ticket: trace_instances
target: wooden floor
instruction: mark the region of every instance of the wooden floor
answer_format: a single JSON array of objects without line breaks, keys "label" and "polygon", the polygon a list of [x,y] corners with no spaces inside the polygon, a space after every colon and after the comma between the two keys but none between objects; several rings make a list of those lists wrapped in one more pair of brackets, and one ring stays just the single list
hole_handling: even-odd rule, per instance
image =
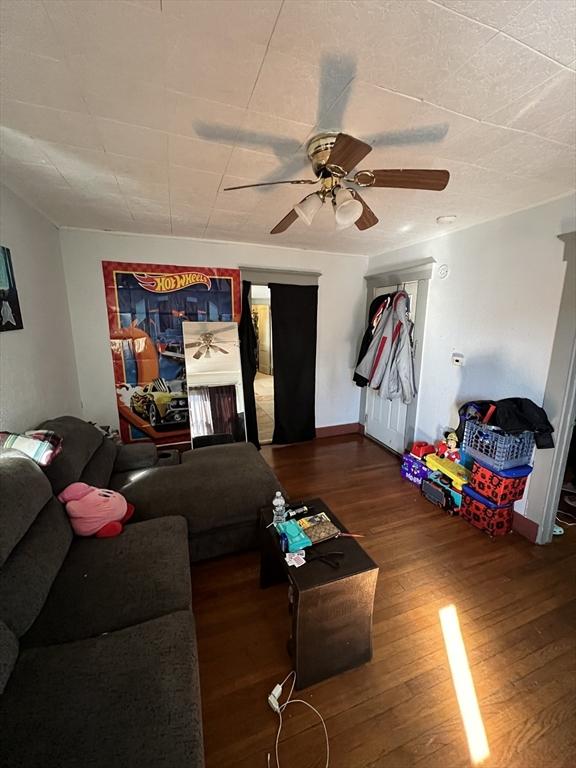
[{"label": "wooden floor", "polygon": [[[293,498],[321,496],[351,530],[367,533],[364,545],[380,567],[374,618],[374,657],[372,663],[303,691],[301,695],[323,713],[330,736],[331,768],[460,768],[471,764],[451,680],[438,619],[438,609],[452,602],[457,608],[491,752],[488,768],[554,768],[576,766],[576,528],[568,529],[563,538],[546,547],[536,547],[515,534],[493,541],[457,518],[450,518],[421,498],[415,487],[400,479],[398,460],[364,437],[347,436],[282,448],[265,447],[262,452]],[[267,704],[268,693],[291,669],[286,650],[288,627],[286,586],[258,589],[258,554],[250,552],[193,567],[193,597],[198,636],[207,768],[267,768],[267,752],[272,750],[278,721]],[[288,708],[280,751],[282,768],[324,768],[322,731],[310,710],[298,704]]]}]

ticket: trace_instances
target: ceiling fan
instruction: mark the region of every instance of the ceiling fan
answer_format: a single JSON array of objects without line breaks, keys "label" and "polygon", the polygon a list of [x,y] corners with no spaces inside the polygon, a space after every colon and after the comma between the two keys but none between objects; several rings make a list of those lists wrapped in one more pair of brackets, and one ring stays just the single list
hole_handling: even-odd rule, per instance
[{"label": "ceiling fan", "polygon": [[211,358],[211,352],[226,354],[229,354],[228,350],[218,346],[216,342],[221,343],[226,343],[217,338],[212,332],[201,333],[198,342],[193,342],[184,344],[186,349],[198,348],[192,358],[197,360],[204,356],[207,358]]},{"label": "ceiling fan", "polygon": [[317,134],[308,142],[306,151],[317,179],[300,179],[258,183],[225,188],[226,191],[281,184],[321,184],[320,189],[305,197],[271,230],[270,235],[284,232],[300,217],[308,226],[327,199],[331,199],[334,210],[337,230],[355,225],[359,230],[365,230],[377,224],[379,220],[355,188],[384,187],[441,191],[447,186],[450,174],[445,170],[400,169],[358,170],[352,177],[348,176],[373,149],[370,145],[347,134],[330,132]]}]

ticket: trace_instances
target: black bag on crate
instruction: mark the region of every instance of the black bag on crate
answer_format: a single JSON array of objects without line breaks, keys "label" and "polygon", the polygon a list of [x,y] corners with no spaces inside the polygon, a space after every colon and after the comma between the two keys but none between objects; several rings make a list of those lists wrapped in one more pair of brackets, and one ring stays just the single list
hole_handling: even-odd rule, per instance
[{"label": "black bag on crate", "polygon": [[525,431],[533,432],[537,448],[554,448],[554,443],[552,435],[554,429],[549,421],[545,410],[527,398],[508,398],[497,401],[471,401],[464,404],[459,408],[459,425],[456,431],[460,444],[463,440],[466,420],[473,419],[481,422],[491,406],[496,405],[495,409],[489,421],[490,426],[498,427],[508,434],[519,434]]}]

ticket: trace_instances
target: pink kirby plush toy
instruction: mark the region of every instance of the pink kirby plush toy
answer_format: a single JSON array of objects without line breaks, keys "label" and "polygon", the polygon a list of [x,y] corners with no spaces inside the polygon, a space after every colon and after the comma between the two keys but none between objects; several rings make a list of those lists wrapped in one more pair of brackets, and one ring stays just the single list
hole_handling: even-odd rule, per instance
[{"label": "pink kirby plush toy", "polygon": [[123,524],[133,515],[134,507],[120,494],[111,490],[95,488],[82,482],[71,483],[57,498],[65,504],[74,532],[80,536],[113,537],[119,535],[123,529]]}]

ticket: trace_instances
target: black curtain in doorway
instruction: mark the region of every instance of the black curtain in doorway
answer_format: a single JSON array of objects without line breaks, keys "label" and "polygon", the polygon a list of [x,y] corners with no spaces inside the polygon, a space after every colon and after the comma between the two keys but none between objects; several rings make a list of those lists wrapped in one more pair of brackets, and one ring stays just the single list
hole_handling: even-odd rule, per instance
[{"label": "black curtain in doorway", "polygon": [[275,421],[273,443],[282,444],[315,439],[315,385],[317,326],[317,307],[318,287],[282,284],[270,284],[274,372],[274,401]]},{"label": "black curtain in doorway", "polygon": [[260,449],[260,445],[258,437],[258,430],[254,389],[254,381],[257,369],[257,342],[251,314],[250,295],[251,283],[247,281],[242,281],[242,312],[238,330],[239,334],[243,389],[245,416],[246,434],[247,440]]}]

